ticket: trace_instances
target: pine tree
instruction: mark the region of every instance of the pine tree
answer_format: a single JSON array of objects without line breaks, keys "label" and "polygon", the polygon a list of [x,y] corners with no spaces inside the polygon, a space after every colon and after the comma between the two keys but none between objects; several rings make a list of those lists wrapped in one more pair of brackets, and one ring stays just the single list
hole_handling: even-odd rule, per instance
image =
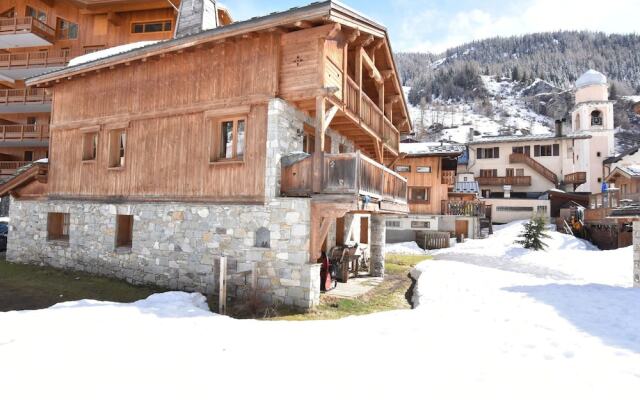
[{"label": "pine tree", "polygon": [[521,245],[526,249],[530,249],[535,251],[544,250],[548,245],[542,240],[550,237],[546,232],[546,223],[542,217],[534,217],[529,222],[525,223],[523,232],[518,237],[522,239],[514,242]]}]

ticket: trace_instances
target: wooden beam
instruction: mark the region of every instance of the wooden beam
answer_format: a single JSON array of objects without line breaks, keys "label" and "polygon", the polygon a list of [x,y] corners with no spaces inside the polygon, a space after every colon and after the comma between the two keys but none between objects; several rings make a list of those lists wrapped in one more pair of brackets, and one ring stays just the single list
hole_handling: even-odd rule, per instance
[{"label": "wooden beam", "polygon": [[332,105],[332,107],[327,111],[326,112],[324,124],[325,127],[328,127],[339,110],[339,107],[336,105]]},{"label": "wooden beam", "polygon": [[376,38],[372,35],[368,35],[364,37],[362,41],[359,45],[361,47],[368,47],[375,39]]},{"label": "wooden beam", "polygon": [[309,21],[298,21],[293,24],[296,28],[304,29],[308,29],[314,27],[313,23]]},{"label": "wooden beam", "polygon": [[363,48],[359,48],[361,49],[361,57],[364,65],[369,71],[369,76],[373,79],[379,84],[383,84],[384,82],[382,76],[375,65],[374,61],[372,60]]},{"label": "wooden beam", "polygon": [[312,185],[314,193],[320,193],[322,190],[323,175],[324,167],[324,162],[323,158],[324,154],[325,138],[326,127],[325,122],[326,117],[325,100],[325,96],[318,96],[316,99],[316,115],[315,138],[315,150],[313,156],[313,180]]},{"label": "wooden beam", "polygon": [[356,28],[356,29],[352,31],[350,35],[348,35],[346,39],[347,43],[351,44],[352,43],[360,36],[360,32],[359,28]]},{"label": "wooden beam", "polygon": [[362,110],[363,78],[362,53],[363,51],[362,47],[356,47],[355,56],[355,69],[356,85],[357,83],[359,94],[358,92],[357,111],[358,116]]},{"label": "wooden beam", "polygon": [[385,80],[389,80],[391,78],[395,75],[395,72],[391,69],[387,69],[389,70],[384,70],[380,71],[380,72],[382,76]]}]

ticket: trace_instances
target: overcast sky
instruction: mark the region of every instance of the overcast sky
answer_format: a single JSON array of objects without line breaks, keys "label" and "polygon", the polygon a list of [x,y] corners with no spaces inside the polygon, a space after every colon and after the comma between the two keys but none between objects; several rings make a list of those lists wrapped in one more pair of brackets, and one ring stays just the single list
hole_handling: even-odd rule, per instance
[{"label": "overcast sky", "polygon": [[[592,30],[621,33],[640,32],[640,0],[518,0],[501,1],[497,0],[392,0],[386,1],[364,0],[346,0],[345,3],[388,27],[394,51],[412,51],[441,52],[448,48],[474,40],[497,36],[508,36],[534,32],[560,30]],[[283,11],[292,7],[310,4],[310,0],[222,0],[237,21],[277,11]]]}]

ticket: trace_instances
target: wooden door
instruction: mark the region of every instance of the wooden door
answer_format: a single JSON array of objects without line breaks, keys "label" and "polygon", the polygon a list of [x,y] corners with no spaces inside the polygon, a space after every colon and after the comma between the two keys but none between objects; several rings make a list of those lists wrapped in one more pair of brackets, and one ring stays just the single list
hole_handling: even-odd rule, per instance
[{"label": "wooden door", "polygon": [[345,244],[344,236],[345,226],[345,222],[344,217],[342,218],[338,218],[336,221],[336,246],[340,246]]},{"label": "wooden door", "polygon": [[463,239],[468,237],[468,221],[466,220],[456,220],[455,227],[455,232],[458,242],[461,242]]},{"label": "wooden door", "polygon": [[360,223],[360,243],[364,244],[368,244],[369,242],[369,218],[365,216],[361,218]]}]

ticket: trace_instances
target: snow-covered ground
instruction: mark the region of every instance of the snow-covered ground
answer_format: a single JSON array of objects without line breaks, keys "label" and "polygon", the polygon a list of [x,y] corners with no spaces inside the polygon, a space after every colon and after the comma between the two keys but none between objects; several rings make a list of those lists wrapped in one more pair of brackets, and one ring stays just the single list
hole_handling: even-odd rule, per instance
[{"label": "snow-covered ground", "polygon": [[395,254],[412,255],[424,255],[428,253],[419,247],[416,242],[403,242],[401,243],[388,244],[384,247],[387,253]]},{"label": "snow-covered ground", "polygon": [[333,321],[281,322],[240,321],[207,312],[201,296],[178,293],[157,295],[131,305],[86,301],[59,304],[46,310],[0,313],[0,399],[216,398],[313,399],[426,399],[637,399],[640,386],[640,291],[630,288],[632,264],[630,249],[602,252],[577,239],[552,232],[549,252],[533,253],[512,245],[521,227],[511,223],[486,240],[470,240],[452,249],[435,252],[436,261],[427,261],[416,268],[418,308]]},{"label": "snow-covered ground", "polygon": [[[483,136],[496,136],[501,134],[501,129],[517,135],[525,134],[540,135],[548,135],[552,133],[553,121],[549,118],[536,113],[528,109],[521,94],[523,89],[507,79],[500,79],[494,76],[481,75],[481,79],[490,95],[490,102],[493,108],[494,116],[488,117],[476,112],[470,104],[466,103],[429,104],[424,115],[424,125],[429,128],[435,121],[443,124],[445,128],[442,133],[442,139],[449,140],[460,143],[468,143],[470,127],[482,135],[473,137],[475,141],[481,140]],[[413,121],[415,130],[420,126],[421,111],[419,106],[409,105],[409,112]],[[410,88],[405,86],[405,96],[409,94]]]}]

